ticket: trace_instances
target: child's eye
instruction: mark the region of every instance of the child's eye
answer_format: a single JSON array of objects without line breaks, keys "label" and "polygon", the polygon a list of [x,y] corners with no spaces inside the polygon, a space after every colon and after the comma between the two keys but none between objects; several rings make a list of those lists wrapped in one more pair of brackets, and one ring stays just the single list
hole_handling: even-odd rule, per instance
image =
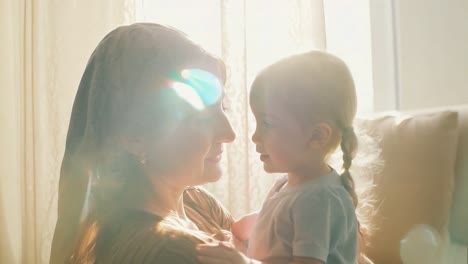
[{"label": "child's eye", "polygon": [[271,122],[267,121],[268,120],[264,120],[261,122],[263,127],[265,128],[269,128],[273,126],[272,125]]}]

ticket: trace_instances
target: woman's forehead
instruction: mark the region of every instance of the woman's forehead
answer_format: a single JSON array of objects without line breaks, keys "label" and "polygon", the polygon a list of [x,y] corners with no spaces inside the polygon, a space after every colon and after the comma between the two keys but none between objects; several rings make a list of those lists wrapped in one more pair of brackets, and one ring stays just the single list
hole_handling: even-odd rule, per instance
[{"label": "woman's forehead", "polygon": [[183,71],[185,69],[196,69],[200,70],[205,71],[214,75],[223,85],[226,81],[226,70],[224,65],[222,61],[210,56],[207,53],[206,55],[201,57],[202,58],[197,58],[188,62],[177,70]]},{"label": "woman's forehead", "polygon": [[168,88],[173,90],[178,97],[193,107],[197,110],[202,110],[218,103],[223,97],[224,93],[222,84],[218,77],[210,72],[201,69],[193,68],[184,69],[179,72],[173,73],[168,83]]}]

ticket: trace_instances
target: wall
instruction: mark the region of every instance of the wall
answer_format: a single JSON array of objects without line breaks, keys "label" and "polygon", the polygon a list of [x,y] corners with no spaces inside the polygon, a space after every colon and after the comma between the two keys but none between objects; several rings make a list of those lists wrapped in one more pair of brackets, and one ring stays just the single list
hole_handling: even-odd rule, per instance
[{"label": "wall", "polygon": [[399,52],[400,99],[401,109],[407,109],[468,103],[468,1],[464,0],[398,0],[396,6],[396,11]]}]

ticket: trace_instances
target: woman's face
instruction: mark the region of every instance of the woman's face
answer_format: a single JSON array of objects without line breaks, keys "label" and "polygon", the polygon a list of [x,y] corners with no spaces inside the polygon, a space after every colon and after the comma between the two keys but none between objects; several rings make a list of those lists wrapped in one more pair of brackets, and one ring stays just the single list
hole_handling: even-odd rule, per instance
[{"label": "woman's face", "polygon": [[[192,87],[174,85],[167,88],[169,92],[162,91],[162,99],[169,108],[165,121],[155,125],[160,129],[157,135],[146,139],[144,145],[146,160],[144,165],[147,176],[167,177],[167,182],[185,186],[202,184],[218,180],[221,175],[220,163],[223,153],[223,145],[234,140],[235,134],[227,117],[222,105],[223,95],[223,89],[221,85],[210,87],[210,81],[199,90]],[[194,90],[200,95],[197,99],[208,97],[213,98],[213,94],[217,99],[209,101],[203,100],[202,106],[191,101],[190,95],[184,96],[184,89]],[[204,95],[199,93],[209,93]]]}]

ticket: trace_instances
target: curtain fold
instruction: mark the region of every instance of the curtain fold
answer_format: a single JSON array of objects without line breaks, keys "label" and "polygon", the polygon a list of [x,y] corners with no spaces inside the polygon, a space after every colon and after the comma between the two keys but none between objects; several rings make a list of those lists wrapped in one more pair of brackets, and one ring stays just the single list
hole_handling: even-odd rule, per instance
[{"label": "curtain fold", "polygon": [[80,1],[36,0],[2,0],[0,4],[0,52],[3,63],[0,67],[0,108],[2,128],[0,155],[0,237],[0,263],[48,263],[51,242],[56,220],[56,203],[59,171],[71,107],[83,70],[92,51],[105,34],[116,26],[133,21],[134,13],[134,5],[130,0]]}]

